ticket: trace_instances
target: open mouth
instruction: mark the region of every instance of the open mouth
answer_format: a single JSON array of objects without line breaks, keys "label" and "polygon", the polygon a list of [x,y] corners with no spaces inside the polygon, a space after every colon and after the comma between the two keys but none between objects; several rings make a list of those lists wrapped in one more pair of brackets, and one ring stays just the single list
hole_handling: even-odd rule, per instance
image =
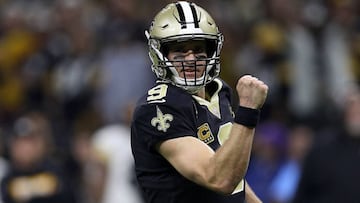
[{"label": "open mouth", "polygon": [[197,70],[196,70],[193,68],[185,68],[185,69],[181,71],[181,75],[184,77],[189,78],[187,79],[192,79],[201,77],[201,71]]}]

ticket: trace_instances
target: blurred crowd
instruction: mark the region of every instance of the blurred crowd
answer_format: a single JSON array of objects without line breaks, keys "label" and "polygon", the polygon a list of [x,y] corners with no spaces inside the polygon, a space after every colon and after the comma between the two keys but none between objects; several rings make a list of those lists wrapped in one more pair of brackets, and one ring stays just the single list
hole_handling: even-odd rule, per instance
[{"label": "blurred crowd", "polygon": [[[154,16],[169,0],[0,0],[0,177],[1,177],[1,195],[4,203],[68,202],[67,203],[142,203],[141,197],[132,172],[133,162],[129,143],[129,124],[135,101],[154,83],[154,74],[151,71],[144,33]],[[306,187],[322,186],[339,182],[307,183],[302,176],[303,169],[314,167],[319,160],[328,154],[310,156],[320,148],[331,143],[346,143],[335,149],[351,149],[347,163],[360,163],[360,99],[357,103],[350,99],[357,95],[360,81],[360,3],[355,0],[192,0],[210,12],[226,38],[222,54],[221,76],[229,85],[234,87],[238,78],[244,74],[252,74],[269,85],[268,99],[262,111],[262,116],[254,144],[253,152],[247,178],[249,183],[265,203],[286,203],[296,199],[298,202],[311,202],[311,198],[318,199],[312,202],[336,202],[315,194]],[[339,142],[338,137],[347,135],[358,139],[350,139],[350,148],[348,142]],[[347,174],[353,181],[360,181],[358,175]],[[346,174],[346,170],[329,172],[329,177],[339,172]],[[350,198],[348,202],[360,202]]]}]

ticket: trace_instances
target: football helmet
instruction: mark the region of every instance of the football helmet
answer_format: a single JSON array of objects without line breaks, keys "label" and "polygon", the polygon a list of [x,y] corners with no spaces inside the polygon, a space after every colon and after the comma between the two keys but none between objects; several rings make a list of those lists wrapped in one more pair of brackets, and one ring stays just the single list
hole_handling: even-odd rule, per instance
[{"label": "football helmet", "polygon": [[[145,31],[145,34],[148,40],[149,50],[149,56],[152,62],[152,70],[156,75],[159,80],[166,82],[170,82],[182,88],[191,93],[195,93],[202,87],[210,82],[220,74],[220,54],[224,39],[215,22],[208,12],[194,3],[183,1],[177,1],[179,2],[169,4],[158,13],[152,22],[149,31]],[[180,77],[173,64],[173,62],[180,62],[178,61],[170,61],[167,57],[167,45],[173,43],[188,41],[189,40],[206,40],[207,58],[205,59],[196,59],[205,61],[205,71],[201,77],[192,78]],[[183,65],[182,66],[184,69],[184,61],[181,61]],[[196,64],[192,66],[196,69]]]}]

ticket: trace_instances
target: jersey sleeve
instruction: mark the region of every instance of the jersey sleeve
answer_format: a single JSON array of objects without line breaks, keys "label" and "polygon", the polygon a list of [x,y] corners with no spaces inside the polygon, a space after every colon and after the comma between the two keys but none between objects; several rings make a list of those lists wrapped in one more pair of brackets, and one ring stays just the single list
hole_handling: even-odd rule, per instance
[{"label": "jersey sleeve", "polygon": [[187,136],[191,136],[195,134],[191,113],[186,113],[186,109],[177,108],[166,104],[150,104],[141,107],[135,111],[134,117],[133,128],[138,138],[146,142],[146,145],[150,148],[154,147],[158,143],[165,140],[180,137]]}]

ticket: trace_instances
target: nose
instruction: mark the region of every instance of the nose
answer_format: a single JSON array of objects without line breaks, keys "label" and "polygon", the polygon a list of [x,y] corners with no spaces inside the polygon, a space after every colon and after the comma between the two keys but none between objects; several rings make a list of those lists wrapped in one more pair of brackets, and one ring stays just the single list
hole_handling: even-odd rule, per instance
[{"label": "nose", "polygon": [[195,60],[196,58],[195,54],[192,50],[188,50],[185,54],[185,60]]}]

